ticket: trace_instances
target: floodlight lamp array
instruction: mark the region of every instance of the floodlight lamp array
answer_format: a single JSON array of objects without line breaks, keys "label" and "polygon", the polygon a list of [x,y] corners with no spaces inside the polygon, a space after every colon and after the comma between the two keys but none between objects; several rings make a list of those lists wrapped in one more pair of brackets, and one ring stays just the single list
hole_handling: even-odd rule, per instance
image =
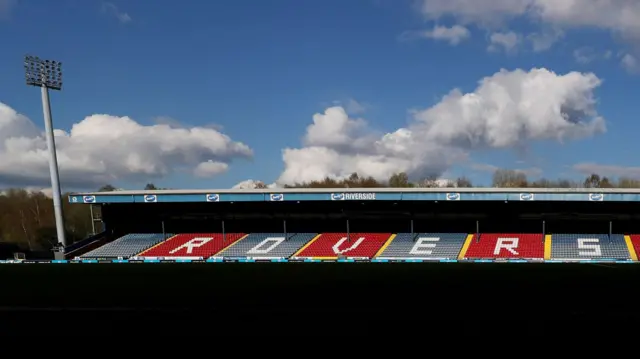
[{"label": "floodlight lamp array", "polygon": [[45,86],[48,88],[56,90],[61,90],[62,86],[62,63],[58,61],[46,60],[40,59],[39,57],[27,55],[24,62],[25,70],[25,77],[27,85],[36,86],[40,87]]}]

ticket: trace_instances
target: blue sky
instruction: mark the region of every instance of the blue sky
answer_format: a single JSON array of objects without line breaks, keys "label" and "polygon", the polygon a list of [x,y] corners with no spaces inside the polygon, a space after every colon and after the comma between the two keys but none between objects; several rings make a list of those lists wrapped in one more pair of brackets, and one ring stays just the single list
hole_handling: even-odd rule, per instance
[{"label": "blue sky", "polygon": [[[527,171],[532,176],[580,178],[592,170],[615,176],[640,176],[635,160],[639,85],[634,68],[636,29],[614,20],[624,1],[612,1],[610,22],[600,23],[588,14],[568,14],[545,8],[532,17],[536,0],[521,0],[529,9],[503,9],[506,14],[464,10],[464,1],[342,0],[304,1],[292,0],[176,1],[156,0],[151,7],[148,1],[40,0],[0,0],[0,37],[4,39],[0,67],[0,102],[43,127],[38,89],[25,87],[21,59],[27,53],[64,62],[64,91],[52,94],[55,127],[67,131],[90,115],[105,115],[103,120],[85,124],[83,131],[61,140],[61,169],[66,187],[89,187],[108,182],[134,189],[149,181],[172,188],[225,188],[247,179],[260,179],[267,183],[310,179],[322,175],[340,175],[357,170],[383,177],[392,169],[406,170],[418,177],[433,172],[446,177],[467,176],[480,183],[489,183],[493,166]],[[522,83],[540,81],[540,93],[549,88],[550,96],[510,101],[543,109],[576,105],[586,123],[601,115],[605,125],[579,129],[534,115],[527,120],[520,109],[515,120],[504,114],[486,123],[471,143],[442,126],[451,122],[443,111],[428,111],[454,89],[473,94],[482,79],[504,69],[509,72],[522,68],[523,75],[505,80],[503,89],[521,89]],[[152,127],[160,123],[187,131],[194,127],[222,133],[250,148],[252,155],[238,147],[220,154],[221,146],[195,145],[168,150],[162,146],[174,136],[169,129],[159,136]],[[0,181],[6,185],[45,185],[48,180],[42,150],[33,157],[12,157],[11,168],[0,166]],[[90,125],[112,135],[111,125],[123,129],[129,126],[109,118],[127,116],[145,128],[129,136],[122,132],[86,156],[80,154],[91,139]],[[303,139],[314,116],[339,105],[351,116],[345,126],[355,130],[341,140],[334,132],[340,111],[328,113],[319,137]],[[400,128],[410,128],[414,137],[410,149],[370,151],[375,142]],[[502,125],[516,121],[523,127],[512,141],[498,143],[492,137]],[[592,72],[599,84],[578,84],[561,78],[574,70],[580,77]],[[14,113],[5,111],[5,116],[13,119],[14,136],[0,135],[0,143],[25,131]],[[126,147],[145,133],[159,137],[142,147]],[[192,171],[209,156],[222,165],[197,172]],[[535,48],[535,36],[553,44],[546,49]],[[296,149],[298,155],[283,161],[284,148]],[[454,37],[453,25],[465,28],[469,35]],[[627,14],[640,14],[639,6],[628,5]],[[585,95],[598,101],[584,110]],[[548,71],[540,77],[529,72],[534,68]],[[131,158],[133,151],[157,153]],[[183,133],[175,141],[192,140]],[[416,125],[416,113],[426,122]],[[366,128],[354,118],[367,120]],[[311,147],[321,150],[302,153]]]}]

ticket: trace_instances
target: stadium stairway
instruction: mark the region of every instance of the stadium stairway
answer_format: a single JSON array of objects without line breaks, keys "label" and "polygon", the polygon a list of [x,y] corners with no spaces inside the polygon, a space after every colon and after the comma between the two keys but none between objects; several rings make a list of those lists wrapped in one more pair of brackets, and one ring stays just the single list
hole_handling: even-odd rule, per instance
[{"label": "stadium stairway", "polygon": [[89,259],[103,258],[107,259],[112,258],[129,258],[155,245],[164,241],[167,235],[155,233],[137,233],[133,234],[129,234],[119,238],[114,241],[107,244],[82,255],[80,258]]},{"label": "stadium stairway", "polygon": [[340,256],[350,258],[373,258],[392,235],[391,233],[352,233],[348,235],[347,233],[321,233],[293,256],[299,258],[330,259],[336,259]]},{"label": "stadium stairway", "polygon": [[217,253],[245,237],[245,233],[186,233],[176,235],[163,242],[143,251],[139,251],[135,257],[140,258],[165,258],[198,259],[205,259],[216,255]]},{"label": "stadium stairway", "polygon": [[314,238],[318,234],[314,233],[252,233],[221,251],[216,255],[228,258],[245,258],[282,259],[291,257],[297,251]]},{"label": "stadium stairway", "polygon": [[464,257],[466,259],[531,259],[544,260],[544,241],[545,239],[543,234],[520,233],[483,233],[478,236],[474,234],[470,241]]},{"label": "stadium stairway", "polygon": [[378,259],[425,259],[429,260],[444,259],[456,259],[464,244],[467,237],[467,233],[398,233],[395,237],[389,240],[376,257]]}]

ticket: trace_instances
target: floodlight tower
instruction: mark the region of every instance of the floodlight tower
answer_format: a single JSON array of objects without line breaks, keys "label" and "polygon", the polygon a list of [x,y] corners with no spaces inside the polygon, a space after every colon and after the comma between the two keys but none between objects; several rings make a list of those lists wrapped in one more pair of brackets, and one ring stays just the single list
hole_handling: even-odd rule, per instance
[{"label": "floodlight tower", "polygon": [[65,247],[67,245],[65,233],[61,197],[57,159],[50,104],[49,93],[49,89],[61,91],[62,87],[62,66],[61,62],[48,60],[43,60],[38,57],[27,55],[24,62],[26,79],[26,84],[32,86],[41,87],[41,92],[47,145],[49,153],[49,162],[52,190],[57,236],[58,243]]}]

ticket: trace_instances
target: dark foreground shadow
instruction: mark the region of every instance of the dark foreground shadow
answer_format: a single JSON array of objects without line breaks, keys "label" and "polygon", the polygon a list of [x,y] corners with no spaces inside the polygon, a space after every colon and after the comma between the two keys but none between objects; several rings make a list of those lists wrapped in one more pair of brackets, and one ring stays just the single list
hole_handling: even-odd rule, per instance
[{"label": "dark foreground shadow", "polygon": [[253,263],[159,264],[27,264],[0,266],[2,293],[0,297],[0,334],[17,334],[52,327],[89,335],[101,333],[153,333],[196,334],[262,330],[265,334],[295,335],[325,334],[345,331],[353,335],[377,332],[404,333],[469,329],[533,332],[590,332],[595,327],[606,326],[608,333],[629,327],[615,324],[636,323],[640,318],[634,298],[637,292],[640,265],[435,263]]}]

